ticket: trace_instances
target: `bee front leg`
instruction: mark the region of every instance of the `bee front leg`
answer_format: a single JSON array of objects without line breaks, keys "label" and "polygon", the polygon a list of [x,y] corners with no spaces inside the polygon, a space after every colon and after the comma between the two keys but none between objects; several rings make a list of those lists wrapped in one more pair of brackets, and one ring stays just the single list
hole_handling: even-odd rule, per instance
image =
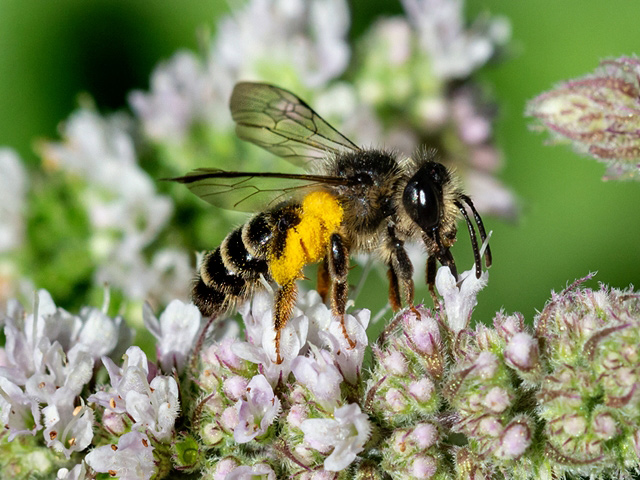
[{"label": "bee front leg", "polygon": [[387,230],[387,247],[390,254],[389,268],[390,288],[389,296],[392,309],[397,303],[397,309],[400,309],[400,295],[397,288],[401,285],[406,304],[413,308],[414,293],[413,270],[412,264],[404,247],[404,242],[395,236],[395,229],[390,225]]},{"label": "bee front leg", "polygon": [[283,360],[280,353],[280,345],[281,333],[291,316],[296,301],[297,293],[297,286],[294,279],[286,284],[282,285],[275,295],[274,310],[275,345],[276,355],[276,363],[280,364]]},{"label": "bee front leg", "polygon": [[355,348],[356,344],[349,336],[345,324],[345,315],[348,296],[348,285],[347,281],[349,262],[349,250],[343,238],[340,234],[334,233],[330,236],[328,259],[328,269],[329,275],[332,281],[331,294],[331,305],[333,314],[339,317],[344,337],[348,342],[351,348]]}]

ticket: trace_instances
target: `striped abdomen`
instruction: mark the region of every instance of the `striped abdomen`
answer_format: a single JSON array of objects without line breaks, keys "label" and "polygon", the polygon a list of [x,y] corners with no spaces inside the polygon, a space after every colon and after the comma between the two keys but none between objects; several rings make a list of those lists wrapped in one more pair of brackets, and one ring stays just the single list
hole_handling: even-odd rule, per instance
[{"label": "striped abdomen", "polygon": [[216,250],[207,252],[202,261],[199,274],[192,291],[193,300],[205,317],[224,313],[250,296],[255,289],[261,287],[259,280],[262,274],[267,281],[271,281],[268,260],[274,247],[283,243],[282,237],[290,227],[299,221],[298,205],[292,205],[272,211],[258,214],[243,226],[230,233]]},{"label": "striped abdomen", "polygon": [[299,203],[291,203],[254,216],[248,223],[230,233],[216,250],[207,253],[203,259],[198,277],[192,291],[193,300],[204,316],[221,315],[249,297],[254,290],[261,288],[260,278],[261,274],[268,281],[274,281],[281,286],[291,283],[302,277],[302,268],[307,264],[321,260],[326,254],[330,235],[337,230],[342,220],[343,211],[337,199],[331,193],[319,191],[310,193]]}]

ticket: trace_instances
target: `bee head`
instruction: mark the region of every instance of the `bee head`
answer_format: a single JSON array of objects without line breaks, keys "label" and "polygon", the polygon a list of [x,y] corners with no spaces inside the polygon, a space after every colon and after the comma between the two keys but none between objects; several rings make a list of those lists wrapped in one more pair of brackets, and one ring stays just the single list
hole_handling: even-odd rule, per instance
[{"label": "bee head", "polygon": [[445,167],[439,163],[430,161],[423,164],[409,180],[404,190],[402,198],[403,205],[407,213],[414,222],[425,232],[429,232],[438,226],[442,215],[443,197],[443,186],[449,179],[449,173]]}]

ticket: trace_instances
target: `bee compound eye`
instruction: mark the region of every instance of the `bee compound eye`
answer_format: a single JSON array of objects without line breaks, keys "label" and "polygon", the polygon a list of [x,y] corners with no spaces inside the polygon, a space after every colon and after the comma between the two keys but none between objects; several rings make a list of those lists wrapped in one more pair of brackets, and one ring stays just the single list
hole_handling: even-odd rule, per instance
[{"label": "bee compound eye", "polygon": [[419,225],[422,230],[426,231],[437,225],[440,215],[440,196],[433,183],[428,177],[415,175],[408,183],[403,193],[403,204],[409,216]]}]

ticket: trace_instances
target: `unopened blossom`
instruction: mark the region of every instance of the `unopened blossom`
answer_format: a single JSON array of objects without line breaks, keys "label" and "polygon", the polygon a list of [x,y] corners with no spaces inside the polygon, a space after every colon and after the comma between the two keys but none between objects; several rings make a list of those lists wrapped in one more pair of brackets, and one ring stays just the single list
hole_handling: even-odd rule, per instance
[{"label": "unopened blossom", "polygon": [[301,429],[304,433],[305,442],[314,449],[322,451],[333,448],[332,453],[324,460],[324,468],[329,471],[341,471],[354,461],[357,455],[362,451],[371,431],[371,426],[367,415],[362,413],[358,404],[349,404],[335,409],[333,418],[317,418],[305,420],[301,425]]},{"label": "unopened blossom", "polygon": [[188,356],[195,342],[195,338],[200,328],[201,320],[201,315],[197,307],[193,304],[186,304],[178,300],[173,300],[166,308],[158,320],[153,313],[149,305],[145,304],[143,308],[143,317],[146,328],[153,334],[157,341],[156,347],[158,359],[163,370],[168,373],[174,368],[181,373],[186,363]]},{"label": "unopened blossom", "polygon": [[120,437],[117,444],[112,444],[99,447],[88,453],[85,458],[88,465],[97,472],[105,473],[123,480],[137,480],[150,479],[155,471],[153,448],[149,439],[146,434],[136,431],[132,431]]},{"label": "unopened blossom", "polygon": [[529,102],[526,113],[535,118],[558,138],[568,139],[579,152],[587,153],[607,163],[609,170],[607,176],[611,178],[629,178],[640,179],[640,140],[637,133],[640,128],[640,60],[634,56],[630,57],[624,56],[619,58],[603,60],[593,73],[561,84],[552,90],[540,95]]},{"label": "unopened blossom", "polygon": [[275,396],[272,387],[263,375],[257,375],[251,380],[247,386],[245,394],[242,399],[238,401],[235,407],[238,415],[238,423],[234,430],[234,439],[239,443],[245,443],[250,441],[259,436],[264,434],[279,414],[281,404],[279,398]]}]

